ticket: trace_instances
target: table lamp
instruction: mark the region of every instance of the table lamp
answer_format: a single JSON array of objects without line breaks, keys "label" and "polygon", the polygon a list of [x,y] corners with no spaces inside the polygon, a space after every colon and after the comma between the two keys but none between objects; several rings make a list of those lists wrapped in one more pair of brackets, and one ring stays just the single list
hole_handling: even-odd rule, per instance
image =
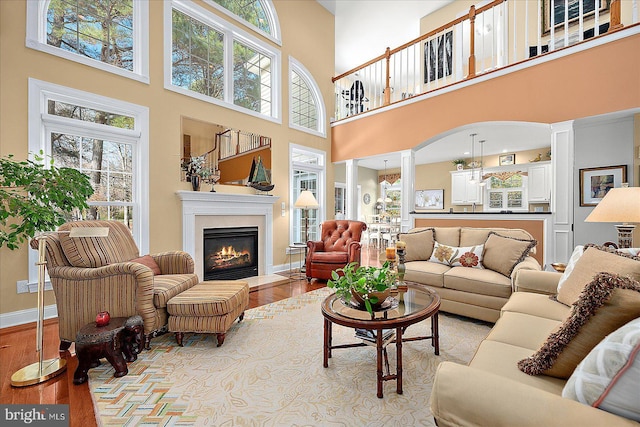
[{"label": "table lamp", "polygon": [[622,224],[615,225],[618,231],[618,244],[619,248],[626,248],[633,247],[633,232],[636,226],[628,223],[640,223],[640,187],[629,187],[623,184],[623,187],[613,188],[607,192],[605,196],[592,211],[585,220],[585,222],[621,222]]},{"label": "table lamp", "polygon": [[38,354],[38,361],[22,368],[14,373],[11,378],[11,385],[15,387],[22,387],[42,383],[60,374],[66,370],[66,360],[58,358],[43,360],[43,353],[44,290],[45,287],[46,245],[47,238],[54,233],[67,233],[71,238],[86,237],[106,237],[109,232],[109,227],[76,227],[69,231],[62,231],[42,232],[34,237],[38,244],[38,288],[37,292],[38,312],[36,338],[36,351]]},{"label": "table lamp", "polygon": [[[297,208],[302,209],[303,213],[305,229],[305,265],[306,267],[307,248],[306,244],[309,240],[308,233],[308,220],[309,222],[308,213],[308,209],[318,209],[319,205],[316,199],[311,191],[307,190],[303,190],[299,195],[294,205]],[[300,271],[306,271],[304,268]]]}]

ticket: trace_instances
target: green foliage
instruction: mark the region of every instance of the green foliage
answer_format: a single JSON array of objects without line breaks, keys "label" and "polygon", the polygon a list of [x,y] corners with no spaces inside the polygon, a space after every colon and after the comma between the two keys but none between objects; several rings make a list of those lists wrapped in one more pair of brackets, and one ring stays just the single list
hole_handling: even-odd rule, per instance
[{"label": "green foliage", "polygon": [[87,209],[87,199],[95,192],[88,177],[75,169],[67,168],[55,168],[52,158],[47,169],[44,164],[42,153],[35,155],[35,161],[30,160],[20,161],[14,160],[12,155],[0,159],[0,247],[6,245],[9,249],[14,250],[27,239],[33,237],[37,231],[52,230],[69,219],[69,214],[75,209]]},{"label": "green foliage", "polygon": [[332,271],[332,279],[328,280],[327,285],[330,288],[335,289],[336,294],[349,303],[352,289],[361,295],[364,300],[368,312],[372,313],[372,305],[380,302],[376,296],[367,294],[374,292],[379,292],[384,291],[393,285],[397,276],[388,260],[381,267],[365,266],[360,266],[355,262],[349,263],[343,268]]}]

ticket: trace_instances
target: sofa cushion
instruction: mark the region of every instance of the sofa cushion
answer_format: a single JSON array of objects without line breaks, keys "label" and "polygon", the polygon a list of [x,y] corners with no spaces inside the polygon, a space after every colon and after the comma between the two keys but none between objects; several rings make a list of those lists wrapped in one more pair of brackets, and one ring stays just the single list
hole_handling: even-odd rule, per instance
[{"label": "sofa cushion", "polygon": [[[521,229],[493,228],[462,227],[460,233],[460,241],[459,246],[473,246],[485,243],[489,236],[489,233],[493,231],[503,236],[519,239],[528,240],[532,240],[533,236],[525,230]],[[535,253],[535,247],[529,253]]]},{"label": "sofa cushion", "polygon": [[561,323],[561,321],[521,313],[511,312],[504,312],[493,327],[486,339],[505,343],[529,349],[533,351],[537,350],[546,339],[552,331],[556,329]]},{"label": "sofa cushion", "polygon": [[450,246],[460,246],[460,227],[434,227],[435,233],[435,240],[440,243]]},{"label": "sofa cushion", "polygon": [[640,318],[631,321],[608,336],[594,348],[578,366],[567,382],[563,390],[562,396],[640,422],[640,393],[637,388],[640,383]]},{"label": "sofa cushion", "polygon": [[432,228],[418,228],[410,230],[409,232],[399,234],[399,240],[404,241],[406,245],[405,262],[424,260],[428,260],[431,256],[434,246],[434,236],[435,230]]},{"label": "sofa cushion", "polygon": [[558,292],[557,299],[562,303],[570,306],[578,300],[579,296],[586,284],[590,283],[595,275],[600,272],[607,272],[616,273],[622,275],[629,275],[637,280],[640,280],[640,258],[625,254],[599,246],[591,245],[586,245],[583,255],[579,258],[571,272]]},{"label": "sofa cushion", "polygon": [[173,274],[171,275],[166,275],[154,276],[153,290],[154,294],[153,299],[155,308],[162,308],[166,307],[168,301],[175,296],[198,284],[198,276],[194,274]]},{"label": "sofa cushion", "polygon": [[349,252],[344,252],[332,251],[330,252],[314,252],[312,256],[312,262],[315,264],[340,264],[342,268],[345,265],[349,262]]},{"label": "sofa cushion", "polygon": [[515,266],[525,258],[533,247],[537,244],[537,240],[526,240],[503,236],[494,232],[490,232],[484,248],[483,261],[484,267],[500,273],[509,278]]},{"label": "sofa cushion", "polygon": [[463,267],[453,267],[444,274],[443,283],[444,287],[470,293],[508,298],[512,292],[510,279],[498,273],[491,270],[485,269],[480,270]]},{"label": "sofa cushion", "polygon": [[477,268],[482,269],[482,255],[484,247],[482,245],[466,247],[458,247],[441,244],[435,241],[433,252],[428,260],[432,262],[444,264],[453,267],[459,266],[460,267]]},{"label": "sofa cushion", "polygon": [[518,367],[524,372],[530,375],[536,375],[543,374],[560,378],[569,378],[576,367],[597,344],[608,334],[617,329],[629,321],[640,316],[640,282],[630,278],[608,273],[599,273],[585,288],[577,302],[573,305],[569,317],[560,325],[556,331],[552,332],[538,351],[531,356],[518,362]]},{"label": "sofa cushion", "polygon": [[560,278],[558,282],[557,288],[557,292],[560,292],[560,290],[573,270],[577,262],[584,252],[584,245],[577,245],[574,249],[570,258],[566,265],[565,269]]},{"label": "sofa cushion", "polygon": [[480,345],[469,366],[507,378],[554,394],[560,396],[566,380],[546,376],[531,376],[527,375],[518,369],[516,362],[531,353],[530,349],[502,342],[490,340],[484,340]]},{"label": "sofa cushion", "polygon": [[144,256],[130,260],[130,262],[136,262],[144,265],[150,268],[154,275],[161,275],[161,271],[160,268],[154,259],[154,258],[149,255],[144,255]]},{"label": "sofa cushion", "polygon": [[436,287],[443,287],[443,274],[451,269],[449,267],[442,264],[433,263],[428,261],[413,261],[405,264],[405,280],[408,281],[415,282]]},{"label": "sofa cushion", "polygon": [[564,321],[570,313],[570,308],[565,305],[551,299],[545,294],[526,292],[514,292],[501,310],[503,314],[507,312],[512,312],[526,314],[558,321]]}]

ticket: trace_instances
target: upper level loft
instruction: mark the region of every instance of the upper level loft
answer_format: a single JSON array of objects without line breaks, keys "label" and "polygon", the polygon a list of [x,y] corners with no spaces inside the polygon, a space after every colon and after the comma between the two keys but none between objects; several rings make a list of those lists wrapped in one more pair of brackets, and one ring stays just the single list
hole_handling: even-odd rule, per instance
[{"label": "upper level loft", "polygon": [[[446,14],[424,16],[421,22],[423,35],[334,78],[335,102],[332,142],[333,162],[386,152],[412,148],[438,134],[465,124],[493,120],[516,120],[550,123],[640,106],[638,83],[640,52],[639,0],[497,0],[481,2],[462,11],[470,2],[451,2]],[[393,141],[394,147],[390,150],[375,143],[380,139]],[[406,130],[409,120],[415,129],[417,119],[424,131]],[[454,20],[445,23],[436,21],[440,16],[457,16]],[[616,105],[611,110],[606,104]]]}]

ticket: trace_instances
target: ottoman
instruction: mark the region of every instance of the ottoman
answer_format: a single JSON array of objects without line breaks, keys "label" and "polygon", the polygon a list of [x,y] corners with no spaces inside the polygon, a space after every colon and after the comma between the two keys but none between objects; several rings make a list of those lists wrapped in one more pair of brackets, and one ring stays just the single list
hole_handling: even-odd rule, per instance
[{"label": "ottoman", "polygon": [[235,280],[204,281],[173,297],[167,303],[167,310],[169,315],[168,324],[169,331],[174,332],[178,345],[182,347],[183,334],[187,332],[198,333],[209,333],[216,334],[218,347],[223,344],[227,331],[238,317],[240,322],[244,316],[244,312],[249,303],[249,287],[247,281]]}]

